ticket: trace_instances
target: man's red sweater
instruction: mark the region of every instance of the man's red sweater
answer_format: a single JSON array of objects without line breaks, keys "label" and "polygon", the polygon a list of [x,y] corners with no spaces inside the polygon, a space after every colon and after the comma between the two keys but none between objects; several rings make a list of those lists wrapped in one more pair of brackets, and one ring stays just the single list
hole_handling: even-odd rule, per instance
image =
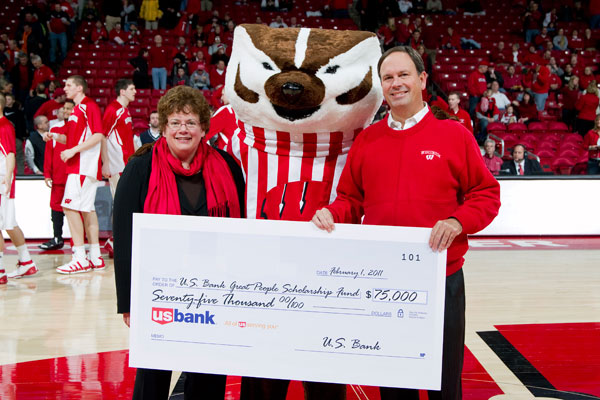
[{"label": "man's red sweater", "polygon": [[424,118],[414,127],[401,131],[392,130],[387,123],[387,118],[367,128],[359,135],[351,148],[337,188],[337,198],[328,208],[332,213],[336,223],[360,223],[364,214],[363,224],[432,228],[437,221],[453,217],[462,224],[463,230],[448,249],[447,262],[447,276],[462,268],[468,246],[467,235],[475,233],[486,227],[497,215],[500,205],[500,187],[483,162],[480,150],[472,134],[461,125],[452,120],[438,120],[429,111]]},{"label": "man's red sweater", "polygon": [[54,80],[55,78],[54,72],[46,65],[42,65],[35,70],[33,76],[33,80],[30,89],[34,91],[38,84],[43,83],[50,80]]},{"label": "man's red sweater", "polygon": [[459,121],[465,128],[471,132],[473,132],[473,128],[471,123],[471,119],[469,113],[459,107],[457,112],[455,114],[453,110],[448,110],[449,114],[457,117]]}]

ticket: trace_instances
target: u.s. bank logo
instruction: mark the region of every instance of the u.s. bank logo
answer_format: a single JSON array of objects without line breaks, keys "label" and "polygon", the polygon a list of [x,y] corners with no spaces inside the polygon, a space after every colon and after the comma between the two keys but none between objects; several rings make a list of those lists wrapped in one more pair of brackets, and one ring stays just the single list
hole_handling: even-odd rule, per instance
[{"label": "u.s. bank logo", "polygon": [[204,313],[185,313],[181,312],[177,309],[167,308],[158,308],[152,307],[152,321],[162,325],[174,322],[182,323],[203,324],[213,325],[215,324],[214,320],[215,314],[211,314],[207,309]]},{"label": "u.s. bank logo", "polygon": [[421,151],[421,155],[424,155],[427,161],[428,160],[432,160],[435,158],[433,157],[441,158],[441,156],[438,152],[429,150],[423,150],[425,151]]}]

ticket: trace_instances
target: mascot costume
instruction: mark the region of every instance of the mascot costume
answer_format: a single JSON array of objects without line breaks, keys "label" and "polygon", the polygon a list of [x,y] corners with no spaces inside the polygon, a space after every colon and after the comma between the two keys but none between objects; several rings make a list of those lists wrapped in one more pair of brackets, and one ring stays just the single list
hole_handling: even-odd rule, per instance
[{"label": "mascot costume", "polygon": [[[377,37],[371,32],[330,30],[299,28],[272,28],[262,25],[240,25],[235,29],[231,59],[228,65],[224,91],[237,118],[238,128],[232,138],[230,151],[240,162],[246,178],[246,218],[309,221],[317,210],[329,204],[336,197],[336,187],[350,148],[356,136],[371,123],[382,102],[382,93],[377,67],[381,52]],[[253,378],[244,378],[242,385],[242,399],[283,400],[286,396],[288,381]],[[307,399],[345,399],[345,385],[305,383]]]}]

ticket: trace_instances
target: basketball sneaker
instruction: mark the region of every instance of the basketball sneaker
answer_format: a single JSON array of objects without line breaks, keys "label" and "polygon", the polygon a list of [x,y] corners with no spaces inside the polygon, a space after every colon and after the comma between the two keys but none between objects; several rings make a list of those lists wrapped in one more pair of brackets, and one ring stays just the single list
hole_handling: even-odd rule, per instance
[{"label": "basketball sneaker", "polygon": [[108,252],[109,258],[114,258],[113,239],[112,235],[111,237],[106,240],[104,247],[107,252]]},{"label": "basketball sneaker", "polygon": [[102,257],[100,257],[98,258],[99,262],[96,264],[92,262],[92,261],[88,259],[90,265],[93,270],[101,270],[106,268],[105,262],[104,261]]},{"label": "basketball sneaker", "polygon": [[74,258],[69,262],[56,268],[56,272],[63,274],[72,274],[88,272],[92,270],[90,263],[87,259],[80,261]]},{"label": "basketball sneaker", "polygon": [[35,275],[38,271],[38,270],[33,260],[28,260],[30,261],[24,262],[18,261],[16,270],[8,274],[8,278],[21,278],[25,276]]},{"label": "basketball sneaker", "polygon": [[0,269],[0,285],[3,284],[7,284],[8,279],[4,269]]},{"label": "basketball sneaker", "polygon": [[55,237],[44,243],[38,246],[40,249],[45,250],[57,250],[63,248],[64,244],[64,243],[63,239]]}]

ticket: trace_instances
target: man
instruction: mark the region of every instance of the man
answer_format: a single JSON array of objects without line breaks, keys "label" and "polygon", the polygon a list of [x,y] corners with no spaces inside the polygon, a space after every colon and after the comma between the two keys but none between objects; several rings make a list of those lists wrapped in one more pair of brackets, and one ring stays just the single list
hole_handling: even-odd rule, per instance
[{"label": "man", "polygon": [[38,247],[43,250],[57,250],[64,246],[62,235],[64,220],[64,213],[61,205],[64,194],[67,177],[66,168],[66,164],[60,159],[60,153],[67,148],[65,145],[57,141],[58,136],[66,134],[67,122],[74,109],[75,105],[72,100],[66,100],[61,110],[58,115],[60,122],[50,129],[49,134],[44,137],[46,144],[44,164],[44,177],[46,185],[51,189],[50,207],[51,209],[51,218],[53,225],[53,238]]},{"label": "man", "polygon": [[461,124],[471,132],[473,132],[473,129],[471,119],[468,113],[464,110],[460,108],[460,92],[451,92],[448,98],[448,103],[449,107],[448,111],[450,115],[456,116]]},{"label": "man", "polygon": [[15,181],[14,177],[15,167],[15,131],[13,126],[9,120],[4,117],[3,113],[6,102],[4,95],[0,93],[0,230],[5,230],[18,251],[18,259],[17,268],[12,272],[7,275],[3,263],[3,253],[5,245],[4,240],[0,232],[0,284],[7,284],[7,278],[20,278],[38,273],[38,271],[35,264],[31,258],[25,242],[24,234],[16,222],[14,201],[15,193]]},{"label": "man", "polygon": [[149,128],[141,133],[139,136],[134,136],[134,143],[136,150],[143,145],[149,143],[154,143],[159,138],[161,134],[159,126],[159,122],[158,113],[156,110],[153,110],[150,115],[149,122]]},{"label": "man", "polygon": [[10,79],[13,84],[17,100],[22,104],[24,104],[30,89],[32,80],[33,80],[34,70],[33,66],[29,62],[28,54],[20,52],[18,55],[18,63],[11,68],[10,73]]},{"label": "man", "polygon": [[226,70],[226,65],[223,60],[219,60],[214,68],[210,72],[210,82],[213,89],[218,89],[223,86],[225,82]]},{"label": "man", "polygon": [[536,175],[543,174],[543,170],[538,161],[527,157],[527,152],[525,146],[521,144],[518,144],[514,146],[512,153],[513,160],[505,161],[501,167],[503,174],[510,175]]},{"label": "man", "polygon": [[[73,100],[76,106],[67,123],[66,135],[57,135],[57,141],[66,144],[66,150],[61,152],[61,160],[67,164],[67,178],[62,206],[72,235],[73,247],[73,256],[72,260],[56,269],[58,273],[67,274],[87,272],[93,269],[105,269],[105,264],[100,254],[98,218],[95,212],[94,203],[98,181],[101,177],[100,172],[100,162],[101,142],[103,138],[102,120],[99,107],[93,100],[84,95],[88,84],[82,76],[74,75],[66,79],[64,88],[67,98]],[[84,245],[84,235],[87,235],[90,245],[89,257],[87,257]]]},{"label": "man", "polygon": [[[54,4],[53,9],[50,13],[49,19],[47,23],[49,34],[51,48],[50,51],[50,62],[52,66],[56,63],[60,64],[66,58],[67,52],[67,30],[71,23],[68,14],[64,11],[63,11],[59,2]],[[60,55],[59,50],[58,46],[60,46]]]},{"label": "man", "polygon": [[499,110],[502,111],[506,110],[506,107],[511,104],[510,100],[505,94],[500,91],[500,85],[498,81],[492,81],[491,85],[492,97],[495,101],[495,103]]},{"label": "man", "polygon": [[489,123],[499,120],[500,112],[498,108],[495,103],[495,100],[492,96],[492,91],[493,90],[489,89],[484,92],[484,96],[482,97],[480,102],[477,106],[476,112],[476,116],[478,121],[480,130],[477,136],[479,143],[483,142],[487,135],[487,127]]},{"label": "man", "polygon": [[496,145],[495,141],[491,139],[487,139],[484,143],[484,147],[485,153],[483,157],[484,162],[489,171],[494,175],[498,175],[500,170],[503,163],[502,159],[495,154]]},{"label": "man", "polygon": [[66,97],[63,89],[59,87],[55,90],[54,94],[55,98],[44,102],[34,115],[34,119],[41,115],[45,116],[49,121],[51,127],[58,122],[58,115],[59,111],[63,108]]},{"label": "man", "polygon": [[154,38],[154,46],[150,47],[149,52],[149,58],[148,63],[151,70],[152,80],[154,89],[166,89],[167,74],[167,70],[169,67],[174,54],[172,50],[162,44],[163,39],[161,35],[156,35]]},{"label": "man", "polygon": [[105,142],[108,165],[103,166],[103,172],[106,172],[105,177],[109,178],[111,192],[113,196],[120,176],[129,158],[135,151],[134,146],[132,120],[128,109],[128,105],[135,100],[136,88],[131,79],[119,79],[116,84],[116,92],[118,96],[115,100],[108,105],[105,111],[103,119],[103,131],[106,138]]},{"label": "man", "polygon": [[487,83],[485,74],[488,68],[488,61],[481,61],[478,66],[477,69],[471,72],[468,78],[469,109],[469,113],[472,119],[474,118],[475,114],[475,110],[480,100],[484,93],[487,88]]},{"label": "man", "polygon": [[48,81],[56,79],[52,70],[47,66],[43,64],[41,57],[37,55],[32,55],[31,60],[32,64],[35,69],[33,76],[33,80],[30,89],[30,96],[32,96],[34,91],[38,84],[42,83],[47,86]]},{"label": "man", "polygon": [[49,129],[48,119],[45,116],[41,115],[34,119],[34,126],[35,130],[31,131],[30,135],[26,141],[25,150],[25,157],[28,167],[37,175],[43,175],[44,166],[45,148],[44,137]]},{"label": "man", "polygon": [[[463,257],[468,248],[467,234],[473,234],[488,225],[497,214],[499,207],[499,185],[484,165],[480,151],[471,133],[459,124],[449,120],[437,120],[423,102],[422,91],[425,87],[427,77],[422,60],[416,52],[406,47],[396,47],[384,53],[379,62],[379,70],[384,96],[391,110],[387,118],[369,127],[359,134],[351,149],[339,182],[336,199],[331,205],[316,212],[313,221],[317,227],[332,232],[335,223],[360,223],[364,215],[363,224],[423,227],[433,228],[428,244],[434,252],[448,250],[441,392],[429,392],[429,399],[461,400],[461,375],[464,352],[464,282],[462,273]],[[418,399],[420,394],[414,389],[380,388],[381,399]]]}]

